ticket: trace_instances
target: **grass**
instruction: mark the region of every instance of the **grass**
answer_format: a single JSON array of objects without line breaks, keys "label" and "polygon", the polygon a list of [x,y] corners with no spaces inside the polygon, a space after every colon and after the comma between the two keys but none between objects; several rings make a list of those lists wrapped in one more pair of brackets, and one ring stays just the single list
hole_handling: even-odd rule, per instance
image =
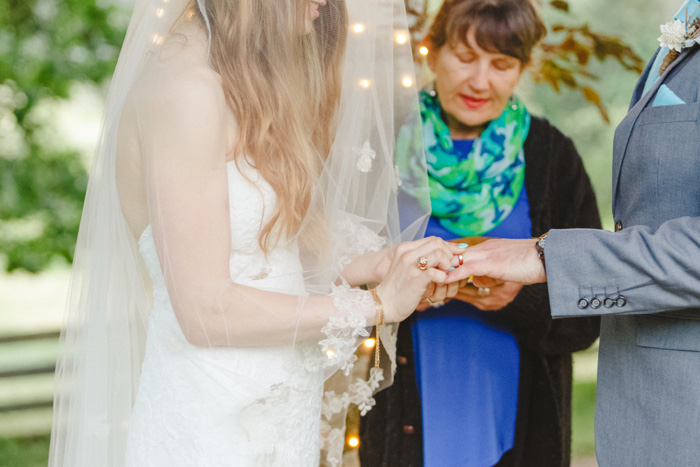
[{"label": "grass", "polygon": [[572,458],[583,457],[591,457],[595,455],[594,438],[594,419],[595,405],[596,385],[595,381],[582,381],[580,382],[575,382],[573,386],[572,411]]},{"label": "grass", "polygon": [[572,458],[591,457],[595,456],[594,437],[594,421],[598,347],[597,342],[587,350],[573,354],[574,381],[572,395]]},{"label": "grass", "polygon": [[26,438],[12,438],[0,439],[0,467],[45,467],[48,463],[49,439],[49,435],[45,435]]}]

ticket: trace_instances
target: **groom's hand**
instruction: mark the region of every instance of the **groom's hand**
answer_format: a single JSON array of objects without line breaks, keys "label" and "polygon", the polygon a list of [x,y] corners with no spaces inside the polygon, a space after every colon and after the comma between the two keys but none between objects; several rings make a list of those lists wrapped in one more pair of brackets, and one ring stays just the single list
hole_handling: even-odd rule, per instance
[{"label": "groom's hand", "polygon": [[473,277],[473,284],[478,287],[490,287],[503,282],[516,282],[522,284],[531,284],[547,281],[544,266],[538,255],[535,245],[536,239],[515,240],[501,239],[492,239],[478,245],[470,246],[463,254],[463,265],[449,272],[446,283],[450,283]]}]

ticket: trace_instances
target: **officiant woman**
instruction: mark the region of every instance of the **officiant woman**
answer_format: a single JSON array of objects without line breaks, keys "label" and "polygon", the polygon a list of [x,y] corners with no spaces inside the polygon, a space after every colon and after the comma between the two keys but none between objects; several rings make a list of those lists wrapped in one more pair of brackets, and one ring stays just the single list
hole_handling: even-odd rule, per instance
[{"label": "officiant woman", "polygon": [[[599,318],[551,320],[546,284],[522,286],[507,283],[487,290],[463,284],[455,300],[427,304],[399,327],[397,355],[398,367],[394,385],[376,395],[377,405],[361,421],[361,466],[408,467],[568,466],[570,462],[572,367],[571,353],[589,347],[599,335]],[[478,236],[531,239],[553,228],[601,228],[594,193],[574,144],[545,119],[531,115],[514,90],[531,59],[532,50],[545,34],[545,25],[528,0],[446,0],[427,35],[428,63],[436,79],[420,93],[423,140],[401,141],[396,145],[424,144],[428,165],[432,214],[426,234],[449,239]]]}]

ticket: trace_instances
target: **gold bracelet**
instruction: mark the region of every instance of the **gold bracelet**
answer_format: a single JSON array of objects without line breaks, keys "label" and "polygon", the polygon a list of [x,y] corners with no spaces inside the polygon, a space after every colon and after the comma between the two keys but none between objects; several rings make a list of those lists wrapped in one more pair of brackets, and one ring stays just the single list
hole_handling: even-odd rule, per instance
[{"label": "gold bracelet", "polygon": [[375,304],[377,315],[377,325],[385,325],[385,317],[384,308],[381,300],[377,293],[376,288],[372,288],[370,291],[373,297]]},{"label": "gold bracelet", "polygon": [[385,315],[383,305],[375,287],[370,290],[375,303],[376,315],[376,333],[375,356],[375,363],[374,368],[377,369],[379,368],[380,360],[380,347],[379,326],[384,324],[385,319]]}]

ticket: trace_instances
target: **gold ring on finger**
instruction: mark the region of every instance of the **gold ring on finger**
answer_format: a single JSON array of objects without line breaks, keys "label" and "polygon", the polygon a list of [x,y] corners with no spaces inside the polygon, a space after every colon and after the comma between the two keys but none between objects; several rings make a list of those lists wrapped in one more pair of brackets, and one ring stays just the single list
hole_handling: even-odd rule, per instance
[{"label": "gold ring on finger", "polygon": [[428,260],[425,256],[421,256],[417,259],[416,263],[416,267],[422,271],[426,271],[427,270]]},{"label": "gold ring on finger", "polygon": [[477,295],[482,296],[487,296],[491,294],[490,288],[486,287],[479,287],[477,291]]},{"label": "gold ring on finger", "polygon": [[459,254],[458,257],[459,262],[459,266],[462,266],[464,262],[463,258],[463,254]]}]

